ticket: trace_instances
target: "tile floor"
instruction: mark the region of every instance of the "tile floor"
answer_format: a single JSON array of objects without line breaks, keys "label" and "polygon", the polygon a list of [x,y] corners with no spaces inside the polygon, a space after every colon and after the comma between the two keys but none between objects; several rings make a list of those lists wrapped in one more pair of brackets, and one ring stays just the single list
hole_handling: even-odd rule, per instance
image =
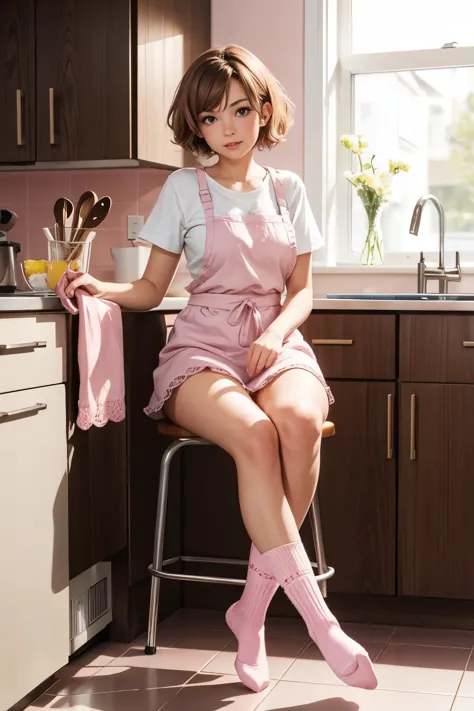
[{"label": "tile floor", "polygon": [[159,626],[159,649],[156,656],[144,656],[142,638],[133,644],[101,643],[85,653],[58,673],[58,681],[28,709],[72,709],[80,711],[217,711],[224,709],[235,711],[282,711],[286,709],[297,711],[474,711],[474,631],[433,630],[375,625],[346,624],[344,629],[366,647],[375,663],[380,686],[373,692],[353,689],[342,684],[332,673],[307,635],[301,620],[268,619],[266,634],[272,682],[269,688],[258,694],[251,693],[240,684],[233,667],[236,645],[225,625],[223,614],[203,611],[182,610]]}]

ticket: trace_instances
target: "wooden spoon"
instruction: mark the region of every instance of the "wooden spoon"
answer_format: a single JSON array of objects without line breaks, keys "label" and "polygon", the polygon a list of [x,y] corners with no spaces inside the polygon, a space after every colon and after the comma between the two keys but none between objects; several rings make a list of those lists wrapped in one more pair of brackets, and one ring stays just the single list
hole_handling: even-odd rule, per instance
[{"label": "wooden spoon", "polygon": [[97,195],[92,191],[88,190],[82,193],[77,202],[74,213],[71,229],[71,241],[76,241],[76,232],[82,225],[87,216],[98,199]]},{"label": "wooden spoon", "polygon": [[53,210],[56,222],[58,225],[58,239],[61,241],[65,241],[66,231],[65,231],[67,219],[71,216],[74,210],[73,202],[66,198],[62,197],[55,201]]},{"label": "wooden spoon", "polygon": [[78,229],[74,236],[74,242],[84,241],[89,233],[99,226],[107,216],[110,211],[112,203],[111,198],[105,195],[96,202],[86,217],[80,229]]}]

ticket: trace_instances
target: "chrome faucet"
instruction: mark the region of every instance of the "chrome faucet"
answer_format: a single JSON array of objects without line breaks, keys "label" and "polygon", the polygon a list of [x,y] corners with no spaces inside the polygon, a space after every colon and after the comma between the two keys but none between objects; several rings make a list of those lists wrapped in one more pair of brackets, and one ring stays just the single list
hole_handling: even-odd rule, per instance
[{"label": "chrome faucet", "polygon": [[422,212],[424,206],[427,201],[431,201],[436,208],[439,216],[439,263],[438,267],[426,267],[423,252],[420,253],[420,260],[418,264],[418,293],[426,293],[427,280],[437,279],[439,283],[439,294],[446,294],[448,291],[448,281],[460,281],[462,276],[461,271],[459,251],[456,255],[455,267],[446,270],[444,261],[445,257],[445,247],[444,243],[445,233],[445,227],[444,210],[438,199],[433,195],[429,194],[419,198],[414,208],[409,230],[410,234],[418,235]]}]

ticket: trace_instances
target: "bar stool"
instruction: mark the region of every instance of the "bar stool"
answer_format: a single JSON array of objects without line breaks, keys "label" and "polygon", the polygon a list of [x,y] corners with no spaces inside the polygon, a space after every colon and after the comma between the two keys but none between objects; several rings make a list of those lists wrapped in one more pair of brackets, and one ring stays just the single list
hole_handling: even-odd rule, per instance
[{"label": "bar stool", "polygon": [[[194,445],[212,445],[213,443],[197,436],[193,433],[166,420],[161,420],[158,424],[158,433],[174,439],[165,451],[161,460],[153,561],[149,568],[152,575],[147,642],[144,650],[145,654],[151,655],[156,653],[156,635],[160,586],[160,578],[184,581],[243,585],[247,582],[243,579],[165,572],[164,567],[179,561],[188,562],[200,562],[221,564],[248,565],[248,560],[229,559],[188,556],[184,555],[163,561],[163,548],[165,533],[166,510],[170,468],[173,456],[183,447]],[[334,569],[326,564],[317,493],[313,500],[309,511],[316,561],[311,565],[319,571],[315,577],[321,587],[323,595],[326,596],[326,581],[334,575]],[[323,427],[323,438],[333,437],[335,433],[334,423],[326,422]]]}]

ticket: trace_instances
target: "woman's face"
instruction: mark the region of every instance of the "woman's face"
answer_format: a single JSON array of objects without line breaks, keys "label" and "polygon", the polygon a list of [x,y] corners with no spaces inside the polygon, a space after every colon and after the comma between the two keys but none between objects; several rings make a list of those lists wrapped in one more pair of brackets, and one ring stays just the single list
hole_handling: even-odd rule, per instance
[{"label": "woman's face", "polygon": [[199,122],[200,134],[214,153],[231,160],[239,159],[253,149],[256,143],[261,126],[266,124],[271,114],[271,105],[267,102],[262,108],[262,115],[260,115],[251,107],[241,83],[237,79],[232,79],[230,84],[227,105],[222,105],[214,110],[201,113],[198,118]]}]

